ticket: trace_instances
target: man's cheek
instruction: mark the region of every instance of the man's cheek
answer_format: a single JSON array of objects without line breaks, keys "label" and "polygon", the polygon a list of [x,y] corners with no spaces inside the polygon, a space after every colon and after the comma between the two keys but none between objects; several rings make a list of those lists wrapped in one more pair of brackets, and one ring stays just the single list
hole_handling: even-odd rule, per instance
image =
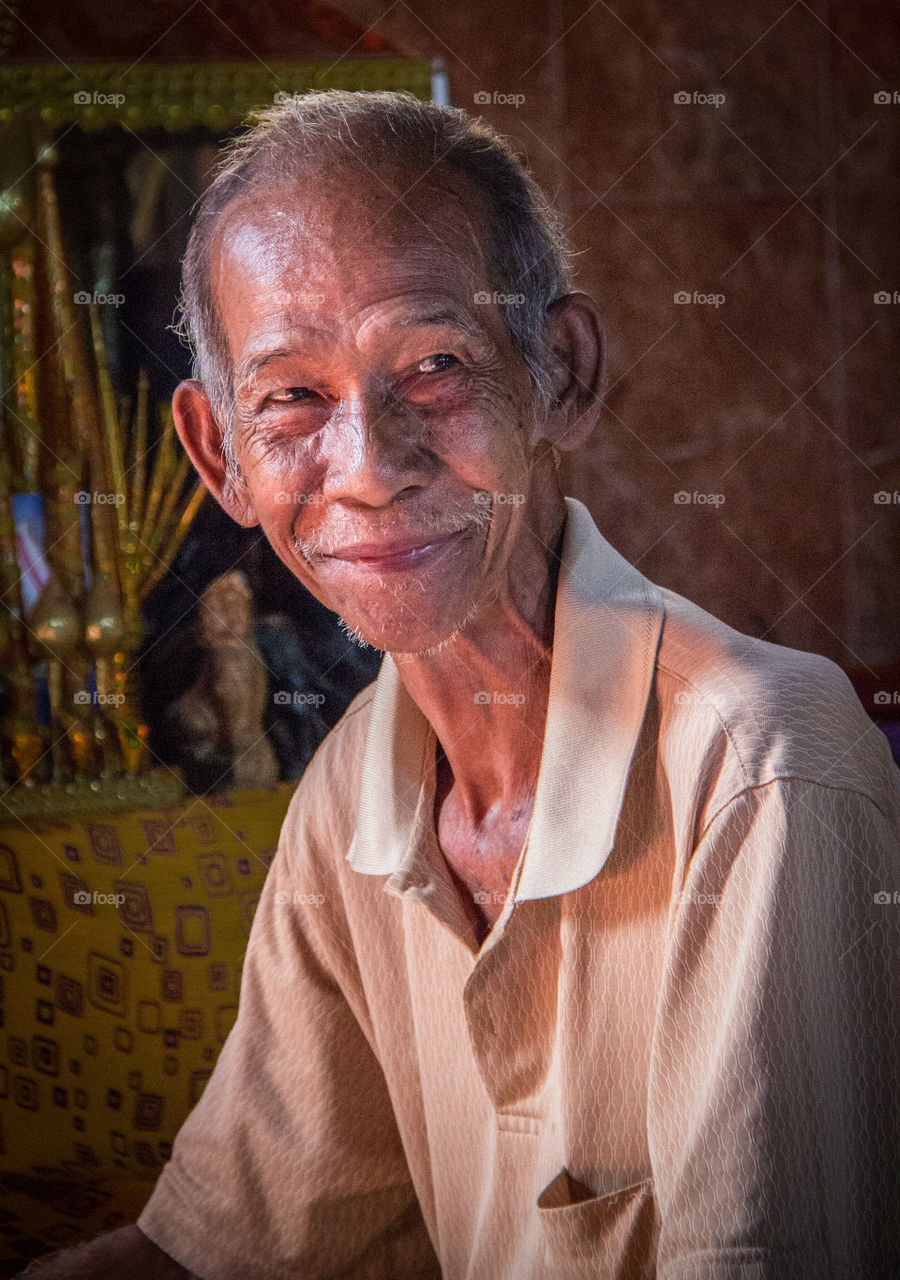
[{"label": "man's cheek", "polygon": [[241,455],[246,481],[254,501],[254,505],[264,524],[272,523],[279,524],[289,512],[307,504],[316,488],[316,477],[310,467],[308,458],[298,447],[267,442],[253,450],[247,450]]},{"label": "man's cheek", "polygon": [[511,472],[519,474],[527,469],[526,438],[517,428],[516,421],[485,412],[475,413],[454,413],[447,418],[433,437],[435,451],[460,479],[475,489],[484,480],[500,479]]},{"label": "man's cheek", "polygon": [[[292,428],[290,422],[275,419],[264,423],[259,421],[245,422],[239,439],[239,456],[246,475],[261,488],[270,488],[275,491],[289,487],[284,483],[288,478],[302,476],[309,468],[309,437]],[[294,482],[293,488],[301,487]]]},{"label": "man's cheek", "polygon": [[492,507],[497,505],[498,495],[505,495],[498,500],[502,502],[511,501],[507,495],[527,492],[529,472],[529,455],[522,437],[499,429],[494,432],[487,431],[471,451],[458,456],[457,473],[472,489],[490,494]]}]

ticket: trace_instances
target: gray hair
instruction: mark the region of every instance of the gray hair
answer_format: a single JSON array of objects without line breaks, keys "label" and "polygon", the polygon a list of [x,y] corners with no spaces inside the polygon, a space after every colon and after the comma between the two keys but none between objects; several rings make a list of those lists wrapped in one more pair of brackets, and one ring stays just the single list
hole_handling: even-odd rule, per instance
[{"label": "gray hair", "polygon": [[200,202],[184,258],[179,318],[173,329],[192,349],[194,376],[204,385],[223,435],[223,452],[232,471],[239,475],[232,438],[235,404],[232,363],[211,283],[211,247],[219,219],[228,204],[268,177],[283,181],[306,162],[359,164],[364,154],[374,164],[387,164],[425,173],[440,165],[465,176],[483,196],[486,215],[485,248],[490,281],[496,294],[513,298],[499,303],[513,346],[526,364],[538,395],[546,402],[550,393],[543,331],[546,310],[553,301],[571,290],[571,253],[559,217],[507,141],[484,122],[459,109],[428,104],[407,93],[327,91],[294,96],[255,115],[252,127],[227,143],[212,181]]}]

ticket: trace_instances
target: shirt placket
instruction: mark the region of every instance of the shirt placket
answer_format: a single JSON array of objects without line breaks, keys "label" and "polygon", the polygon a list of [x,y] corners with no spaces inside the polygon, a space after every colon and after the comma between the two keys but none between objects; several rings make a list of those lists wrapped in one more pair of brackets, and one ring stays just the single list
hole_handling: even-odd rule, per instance
[{"label": "shirt placket", "polygon": [[497,1113],[535,1117],[535,1104],[548,1070],[555,1040],[559,960],[559,899],[549,898],[508,905],[478,955],[462,996],[473,1054],[486,1089]]}]

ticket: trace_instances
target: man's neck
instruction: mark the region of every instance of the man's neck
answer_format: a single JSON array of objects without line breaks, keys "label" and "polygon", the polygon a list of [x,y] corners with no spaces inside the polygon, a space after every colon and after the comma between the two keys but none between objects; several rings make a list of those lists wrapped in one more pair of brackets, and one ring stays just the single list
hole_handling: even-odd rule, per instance
[{"label": "man's neck", "polygon": [[394,656],[405,687],[435,730],[448,773],[443,790],[452,795],[455,808],[474,828],[496,812],[510,812],[534,799],[548,703],[558,569],[566,511],[560,499],[560,508],[548,514],[544,537],[527,532],[517,555],[511,559],[511,574],[503,587],[450,642],[427,654]]}]

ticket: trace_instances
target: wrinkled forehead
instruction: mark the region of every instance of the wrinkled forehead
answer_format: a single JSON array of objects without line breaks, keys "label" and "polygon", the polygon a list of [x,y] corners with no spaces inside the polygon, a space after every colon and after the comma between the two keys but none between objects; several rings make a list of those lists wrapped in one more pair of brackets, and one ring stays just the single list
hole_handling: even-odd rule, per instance
[{"label": "wrinkled forehead", "polygon": [[249,307],[324,305],[334,314],[352,313],[365,303],[366,295],[436,287],[465,298],[486,281],[485,211],[479,195],[468,181],[454,174],[412,176],[408,173],[363,174],[323,174],[289,182],[258,179],[252,190],[231,203],[223,213],[211,249],[211,279],[213,294],[227,331]]}]

